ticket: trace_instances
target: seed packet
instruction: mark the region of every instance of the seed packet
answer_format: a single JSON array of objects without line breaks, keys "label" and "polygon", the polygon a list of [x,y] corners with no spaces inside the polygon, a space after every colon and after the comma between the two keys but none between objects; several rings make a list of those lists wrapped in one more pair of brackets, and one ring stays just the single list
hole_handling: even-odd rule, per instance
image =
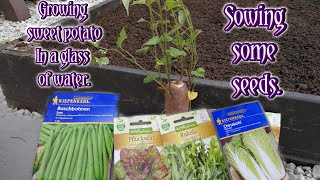
[{"label": "seed packet", "polygon": [[258,102],[253,102],[217,110],[212,112],[213,122],[216,128],[218,135],[229,170],[231,178],[235,180],[248,179],[248,180],[255,179],[278,180],[287,178],[285,169],[279,153],[276,144],[271,128],[262,108]]},{"label": "seed packet", "polygon": [[272,132],[277,143],[279,142],[280,135],[281,123],[281,114],[279,113],[266,112],[265,114],[271,126],[272,130]]},{"label": "seed packet", "polygon": [[207,110],[198,110],[189,112],[171,115],[161,119],[158,122],[164,146],[163,150],[160,152],[168,159],[170,170],[169,179],[204,179],[211,180],[217,179],[221,180],[228,179],[228,172],[225,164],[223,158],[216,135],[215,130]]},{"label": "seed packet", "polygon": [[97,179],[105,180],[110,179],[110,166],[112,161],[113,151],[113,119],[118,115],[117,107],[119,96],[114,94],[94,93],[54,93],[50,98],[47,106],[47,110],[43,120],[33,170],[33,179],[49,179],[53,180],[68,179],[76,180],[83,179]]},{"label": "seed packet", "polygon": [[[266,112],[265,113],[265,114],[271,126],[272,132],[277,143],[279,142],[280,137],[281,121],[281,115],[280,113]],[[215,109],[209,109],[211,110],[207,110],[209,111],[212,112],[210,111],[215,111]]]},{"label": "seed packet", "polygon": [[158,125],[156,120],[163,118],[163,116],[153,115],[143,115],[145,116],[123,117],[119,117],[114,120],[115,124],[115,131],[114,136],[115,142],[114,146],[115,146],[114,158],[115,166],[114,165],[115,173],[115,180],[143,180],[166,179],[168,178],[169,171],[166,160],[160,153],[163,145]]}]

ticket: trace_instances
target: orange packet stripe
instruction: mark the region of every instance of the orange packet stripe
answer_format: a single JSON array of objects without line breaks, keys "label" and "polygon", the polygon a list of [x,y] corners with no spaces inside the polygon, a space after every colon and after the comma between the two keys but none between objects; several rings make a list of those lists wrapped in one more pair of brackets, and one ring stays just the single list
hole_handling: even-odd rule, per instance
[{"label": "orange packet stripe", "polygon": [[[127,133],[125,134],[115,134],[114,137],[114,147],[116,150],[120,149],[124,147],[133,147],[137,145],[146,144],[148,144],[158,146],[163,146],[162,140],[161,136],[160,131],[155,131],[151,134],[145,134],[131,135]],[[153,137],[153,140],[132,141],[129,140],[130,136],[131,137],[141,138]]]},{"label": "orange packet stripe", "polygon": [[201,137],[203,139],[209,137],[215,136],[216,134],[215,128],[214,127],[211,121],[209,122],[207,122],[199,124],[198,125],[197,127],[188,129],[180,132],[173,132],[166,134],[162,135],[162,138],[163,144],[181,144],[188,140],[185,140],[187,139],[181,137],[181,133],[184,133],[188,131],[195,130],[197,133],[193,135],[190,135],[190,137],[200,138]]}]

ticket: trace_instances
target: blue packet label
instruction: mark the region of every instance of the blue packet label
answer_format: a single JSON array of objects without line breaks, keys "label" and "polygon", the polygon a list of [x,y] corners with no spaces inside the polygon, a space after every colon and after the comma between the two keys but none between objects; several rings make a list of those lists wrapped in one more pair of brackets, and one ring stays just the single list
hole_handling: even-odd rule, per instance
[{"label": "blue packet label", "polygon": [[114,94],[100,93],[68,92],[58,92],[51,95],[47,106],[47,110],[43,120],[43,122],[67,123],[90,122],[106,122],[113,123],[114,118],[116,118],[118,114],[117,106],[119,99],[119,95]]},{"label": "blue packet label", "polygon": [[218,133],[220,139],[226,138],[252,130],[269,126],[268,120],[266,118],[263,110],[259,102],[253,102],[230,107],[214,111],[212,111],[213,122],[215,126]]}]

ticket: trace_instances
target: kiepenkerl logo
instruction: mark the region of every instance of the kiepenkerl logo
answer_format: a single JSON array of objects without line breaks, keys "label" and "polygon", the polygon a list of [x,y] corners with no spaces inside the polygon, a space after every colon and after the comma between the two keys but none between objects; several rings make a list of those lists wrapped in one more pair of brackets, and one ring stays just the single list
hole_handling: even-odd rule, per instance
[{"label": "kiepenkerl logo", "polygon": [[54,105],[58,104],[58,100],[59,100],[57,96],[56,95],[55,98],[53,98],[52,102],[53,100],[53,105]]},{"label": "kiepenkerl logo", "polygon": [[53,101],[53,105],[62,104],[89,104],[91,99],[93,98],[91,97],[75,97],[72,99],[61,99],[57,96],[56,96],[51,100]]},{"label": "kiepenkerl logo", "polygon": [[227,118],[221,120],[219,117],[216,121],[218,124],[219,125],[220,125],[224,123],[236,120],[244,118],[244,115],[241,114],[241,115],[234,116]]}]

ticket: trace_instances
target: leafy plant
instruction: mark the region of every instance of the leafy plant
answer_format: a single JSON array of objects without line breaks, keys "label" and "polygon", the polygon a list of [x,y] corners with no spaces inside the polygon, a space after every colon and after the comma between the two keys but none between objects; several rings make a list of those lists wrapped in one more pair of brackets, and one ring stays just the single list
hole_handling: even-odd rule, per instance
[{"label": "leafy plant", "polygon": [[274,139],[271,139],[267,132],[263,129],[260,129],[248,132],[241,135],[235,136],[232,139],[230,143],[225,144],[223,148],[227,158],[228,162],[241,174],[244,179],[282,179],[285,175],[285,170],[281,160],[276,149],[274,145]]},{"label": "leafy plant", "polygon": [[230,165],[231,165],[241,174],[244,179],[254,179],[265,180],[267,179],[259,165],[251,155],[249,151],[242,145],[242,140],[240,136],[236,136],[234,137],[233,137],[231,142],[226,144],[223,148],[224,151],[226,155],[228,161]]},{"label": "leafy plant", "polygon": [[277,151],[274,146],[275,141],[271,141],[271,140],[269,136],[264,129],[260,129],[246,133],[243,134],[243,142],[246,147],[251,151],[257,161],[268,178],[269,179],[282,179],[285,175],[285,170],[282,161],[279,156]]},{"label": "leafy plant", "polygon": [[167,158],[169,162],[171,172],[170,179],[181,180],[189,179],[198,180],[202,179],[213,180],[228,180],[227,170],[218,142],[215,138],[212,138],[209,144],[205,144],[203,140],[199,138],[199,141],[194,140],[184,143],[180,145],[165,145],[163,152]]},{"label": "leafy plant", "polygon": [[[166,81],[170,83],[172,70],[175,69],[179,72],[181,82],[183,76],[187,76],[188,80],[187,84],[189,91],[189,99],[191,100],[197,97],[197,93],[193,92],[194,87],[192,83],[194,77],[204,78],[205,71],[202,67],[197,67],[198,59],[196,40],[197,37],[202,31],[194,28],[192,21],[190,12],[184,4],[182,0],[122,0],[123,4],[127,11],[128,15],[130,6],[137,5],[143,6],[147,8],[149,12],[149,19],[140,18],[137,23],[145,23],[149,25],[152,35],[145,43],[143,43],[140,49],[136,50],[136,53],[147,53],[151,54],[154,60],[155,73],[151,73],[146,70],[146,68],[139,64],[134,54],[129,52],[122,46],[128,37],[125,28],[122,29],[116,43],[116,48],[104,48],[99,46],[99,44],[95,44],[93,45],[105,53],[111,52],[115,52],[121,55],[125,59],[134,64],[145,72],[148,76],[144,79],[144,83],[156,82],[162,89],[166,89],[166,84],[161,75],[163,71],[166,75]],[[96,62],[105,62],[105,61],[97,58]]]}]

